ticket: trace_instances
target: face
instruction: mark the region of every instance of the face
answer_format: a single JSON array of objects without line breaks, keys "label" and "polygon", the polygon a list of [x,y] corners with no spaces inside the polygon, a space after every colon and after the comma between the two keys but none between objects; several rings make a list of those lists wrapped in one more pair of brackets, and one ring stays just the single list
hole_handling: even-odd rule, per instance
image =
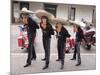
[{"label": "face", "polygon": [[73,32],[77,32],[77,26],[75,25],[73,25]]},{"label": "face", "polygon": [[62,26],[62,24],[61,23],[57,23],[56,26],[58,26],[60,29]]},{"label": "face", "polygon": [[62,24],[61,23],[57,23],[56,26],[56,31],[59,32],[61,31]]},{"label": "face", "polygon": [[42,20],[43,24],[46,24],[47,23],[47,19],[43,18]]},{"label": "face", "polygon": [[23,15],[22,16],[22,21],[24,24],[28,24],[28,20],[27,16]]}]

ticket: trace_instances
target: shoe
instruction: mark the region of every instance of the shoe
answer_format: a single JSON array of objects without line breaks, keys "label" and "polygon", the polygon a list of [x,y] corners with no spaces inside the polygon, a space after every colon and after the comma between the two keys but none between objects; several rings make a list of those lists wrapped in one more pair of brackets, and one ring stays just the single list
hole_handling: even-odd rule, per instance
[{"label": "shoe", "polygon": [[60,61],[62,59],[58,59],[55,61]]},{"label": "shoe", "polygon": [[72,50],[76,49],[74,48],[73,46]]},{"label": "shoe", "polygon": [[62,70],[64,68],[64,64],[63,66],[62,64],[60,69]]},{"label": "shoe", "polygon": [[36,58],[33,59],[36,60]]},{"label": "shoe", "polygon": [[20,48],[23,49],[24,49],[24,47]]},{"label": "shoe", "polygon": [[31,58],[32,61],[33,59],[36,60],[36,58]]},{"label": "shoe", "polygon": [[68,49],[65,53],[70,53]]},{"label": "shoe", "polygon": [[77,60],[75,58],[71,58],[73,59],[69,59],[72,60]]},{"label": "shoe", "polygon": [[47,65],[43,67],[43,71],[44,70],[48,68],[48,65]]},{"label": "shoe", "polygon": [[24,67],[27,67],[31,65],[32,64],[27,63]]},{"label": "shoe", "polygon": [[41,60],[44,61],[47,59],[45,58],[43,59]]},{"label": "shoe", "polygon": [[78,66],[82,64],[80,63],[79,63],[74,66]]}]

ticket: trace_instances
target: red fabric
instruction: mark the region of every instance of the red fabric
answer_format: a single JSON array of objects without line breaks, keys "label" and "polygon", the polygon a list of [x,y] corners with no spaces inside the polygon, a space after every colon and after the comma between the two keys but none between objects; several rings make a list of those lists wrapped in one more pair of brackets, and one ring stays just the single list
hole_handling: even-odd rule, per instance
[{"label": "red fabric", "polygon": [[[24,35],[24,40],[25,48],[28,48],[28,42],[27,44],[28,40],[27,34],[25,37]],[[26,44],[25,45],[25,43],[26,43]]]},{"label": "red fabric", "polygon": [[18,38],[18,46],[20,47],[24,47],[24,40],[22,38]]},{"label": "red fabric", "polygon": [[73,48],[75,45],[75,39],[71,39],[71,44]]},{"label": "red fabric", "polygon": [[22,36],[23,34],[23,32],[21,32],[20,31],[19,36]]}]

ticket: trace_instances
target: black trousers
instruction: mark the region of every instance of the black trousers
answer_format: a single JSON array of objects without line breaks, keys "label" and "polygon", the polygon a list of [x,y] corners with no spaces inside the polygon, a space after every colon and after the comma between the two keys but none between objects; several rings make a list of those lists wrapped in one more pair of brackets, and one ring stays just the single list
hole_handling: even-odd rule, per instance
[{"label": "black trousers", "polygon": [[78,59],[78,63],[81,63],[81,59],[80,52],[80,42],[76,42],[75,46],[74,55],[73,53],[73,57],[75,60],[77,56]]},{"label": "black trousers", "polygon": [[58,59],[61,59],[60,49],[60,45],[58,41],[57,43],[57,47],[58,55]]},{"label": "black trousers", "polygon": [[46,60],[45,64],[48,65],[49,65],[50,55],[50,44],[51,38],[47,38],[43,37],[43,44],[45,55]]},{"label": "black trousers", "polygon": [[29,44],[28,45],[28,54],[27,63],[29,63],[30,64],[32,59],[34,59],[32,58],[36,59],[36,54],[34,46],[34,42],[36,35],[36,33],[32,34],[29,34],[28,37]]},{"label": "black trousers", "polygon": [[58,45],[57,43],[58,53],[58,59],[60,59],[61,60],[61,64],[64,65],[65,52],[65,41],[60,40],[59,38],[58,41]]}]

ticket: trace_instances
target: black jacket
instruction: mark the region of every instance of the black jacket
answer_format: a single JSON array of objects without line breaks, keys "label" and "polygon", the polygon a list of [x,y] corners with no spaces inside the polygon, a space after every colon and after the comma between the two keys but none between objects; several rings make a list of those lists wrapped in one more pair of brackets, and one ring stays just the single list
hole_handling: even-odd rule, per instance
[{"label": "black jacket", "polygon": [[25,26],[27,26],[27,30],[28,34],[32,34],[32,36],[35,32],[36,34],[36,29],[39,29],[39,27],[37,23],[30,17],[28,19],[28,25]]},{"label": "black jacket", "polygon": [[51,38],[51,35],[54,35],[54,30],[51,24],[49,22],[48,24],[46,28],[47,29],[43,29],[41,25],[41,24],[40,22],[40,26],[42,30],[43,36],[43,38]]},{"label": "black jacket", "polygon": [[70,37],[70,35],[67,30],[63,27],[62,27],[60,32],[58,34],[57,32],[58,37],[58,41],[59,40],[66,42],[66,37]]},{"label": "black jacket", "polygon": [[76,35],[76,42],[81,42],[83,38],[85,41],[86,42],[87,42],[85,38],[84,37],[83,32],[79,33],[81,32],[77,32]]}]

